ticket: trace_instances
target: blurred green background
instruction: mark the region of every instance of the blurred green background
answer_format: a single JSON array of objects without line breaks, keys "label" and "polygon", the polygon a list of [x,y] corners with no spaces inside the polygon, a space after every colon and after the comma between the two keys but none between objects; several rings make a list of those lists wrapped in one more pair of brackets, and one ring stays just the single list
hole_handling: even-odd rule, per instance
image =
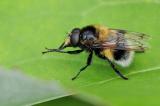
[{"label": "blurred green background", "polygon": [[[160,104],[159,100],[160,96],[160,87],[159,83],[160,79],[160,64],[159,60],[160,56],[159,54],[160,50],[159,46],[160,32],[160,0],[67,0],[2,0],[0,2],[0,66],[4,68],[21,70],[21,72],[27,75],[43,80],[51,81],[55,80],[65,88],[75,94],[80,94],[87,95],[106,104],[113,106],[136,106],[134,105],[148,106],[152,105],[159,106]],[[126,74],[130,79],[126,81],[119,79],[109,66],[107,62],[101,60],[94,56],[93,65],[88,68],[77,80],[71,82],[71,79],[84,64],[85,66],[87,54],[83,53],[79,55],[72,55],[53,53],[42,55],[41,53],[44,49],[44,47],[55,48],[61,44],[65,38],[67,32],[68,32],[75,27],[82,27],[89,24],[101,24],[113,28],[117,28],[141,32],[151,35],[152,39],[149,41],[151,48],[145,54],[137,54],[132,65],[127,68],[118,67],[122,70],[122,73]]]}]

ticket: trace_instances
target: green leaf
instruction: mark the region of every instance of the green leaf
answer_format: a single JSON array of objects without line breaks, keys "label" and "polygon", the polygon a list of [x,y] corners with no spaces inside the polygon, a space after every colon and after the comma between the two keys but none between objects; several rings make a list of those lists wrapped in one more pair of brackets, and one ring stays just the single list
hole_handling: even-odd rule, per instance
[{"label": "green leaf", "polygon": [[[23,71],[23,73],[45,80],[56,80],[64,86],[73,89],[74,93],[81,93],[90,95],[114,106],[132,106],[139,105],[143,106],[160,105],[158,98],[160,98],[159,92],[160,92],[159,80],[160,68],[159,60],[160,56],[159,54],[160,50],[159,46],[160,32],[159,30],[160,26],[160,22],[159,18],[160,14],[160,1],[158,0],[108,0],[81,0],[77,1],[73,0],[68,1],[58,0],[51,1],[51,0],[42,1],[36,0],[28,0],[24,1],[16,0],[12,1],[8,0],[2,0],[0,4],[0,14],[1,12],[0,22],[1,26],[0,31],[0,64],[6,67],[19,69]],[[77,80],[71,81],[72,78],[86,62],[87,53],[83,53],[79,55],[72,55],[53,53],[42,55],[41,54],[45,47],[52,48],[58,47],[63,41],[68,31],[75,27],[82,27],[89,24],[102,24],[112,28],[119,28],[139,32],[143,32],[153,37],[149,42],[151,46],[150,50],[143,54],[136,54],[135,58],[131,66],[127,68],[118,67],[129,79],[127,82],[117,77],[106,61],[99,59],[95,56],[94,57],[93,65],[86,69]]]},{"label": "green leaf", "polygon": [[0,105],[3,106],[22,106],[32,104],[37,102],[41,102],[40,103],[47,100],[48,99],[52,99],[52,100],[63,97],[71,95],[70,94],[70,93],[65,91],[64,89],[57,84],[57,82],[55,82],[49,83],[45,81],[41,81],[33,78],[31,78],[22,74],[17,71],[12,70],[12,72],[6,71],[5,71],[1,69],[0,72],[0,95],[1,93],[0,100]]},{"label": "green leaf", "polygon": [[93,102],[90,101],[75,97],[76,96],[67,96],[65,97],[59,98],[55,100],[52,100],[48,101],[33,105],[34,106],[67,106],[65,105],[72,106],[104,106],[104,105],[100,103],[96,103],[92,101]]}]

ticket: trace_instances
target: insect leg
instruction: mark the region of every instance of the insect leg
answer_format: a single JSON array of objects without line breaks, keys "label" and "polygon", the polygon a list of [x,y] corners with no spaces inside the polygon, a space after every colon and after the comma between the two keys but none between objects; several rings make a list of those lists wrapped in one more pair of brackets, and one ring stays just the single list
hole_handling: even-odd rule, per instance
[{"label": "insect leg", "polygon": [[83,50],[79,50],[71,51],[64,51],[57,49],[49,49],[45,48],[48,50],[41,53],[44,54],[50,52],[57,52],[62,53],[75,54],[81,53]]},{"label": "insect leg", "polygon": [[88,57],[86,66],[82,67],[78,73],[71,79],[74,80],[79,76],[82,71],[86,69],[89,65],[91,65],[92,60],[93,52],[91,52]]},{"label": "insect leg", "polygon": [[66,51],[66,53],[71,54],[78,54],[84,51],[85,50],[76,50],[74,51]]},{"label": "insect leg", "polygon": [[145,53],[145,51],[134,51],[137,53]]},{"label": "insect leg", "polygon": [[107,60],[110,64],[113,70],[122,78],[126,80],[128,80],[128,78],[124,76],[123,75],[120,71],[118,71],[114,64],[107,58]]}]

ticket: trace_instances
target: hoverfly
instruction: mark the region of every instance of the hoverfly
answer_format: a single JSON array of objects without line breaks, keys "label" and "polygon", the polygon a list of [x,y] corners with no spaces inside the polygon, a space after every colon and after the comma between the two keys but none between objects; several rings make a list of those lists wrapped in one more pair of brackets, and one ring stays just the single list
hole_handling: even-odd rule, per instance
[{"label": "hoverfly", "polygon": [[[137,53],[141,53],[145,52],[148,47],[146,44],[146,38],[147,40],[149,36],[145,34],[136,32],[132,32],[125,30],[108,28],[104,26],[98,25],[89,25],[82,28],[74,28],[68,35],[68,36],[62,45],[57,49],[50,49],[46,48],[47,50],[41,53],[43,53],[44,54],[50,52],[55,52],[73,54],[78,54],[84,51],[87,51],[89,54],[87,60],[86,65],[80,69],[80,71],[71,79],[73,80],[77,78],[83,70],[84,70],[89,66],[91,65],[92,61],[93,54],[94,54],[100,58],[107,61],[115,72],[122,78],[126,80],[129,79],[123,75],[116,67],[115,64],[117,64],[123,67],[126,67],[130,65],[133,59],[134,54]],[[69,51],[62,51],[67,47],[72,47],[76,48],[76,47],[80,48],[79,50]]]}]

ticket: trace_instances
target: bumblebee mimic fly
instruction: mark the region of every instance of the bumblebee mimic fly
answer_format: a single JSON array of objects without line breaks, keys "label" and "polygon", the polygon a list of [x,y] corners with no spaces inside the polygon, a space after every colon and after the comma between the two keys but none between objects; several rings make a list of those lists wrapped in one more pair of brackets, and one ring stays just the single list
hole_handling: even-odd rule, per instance
[{"label": "bumblebee mimic fly", "polygon": [[[68,35],[66,39],[58,49],[50,49],[46,48],[46,51],[42,52],[43,54],[51,52],[55,52],[73,54],[78,54],[84,51],[87,51],[88,55],[89,53],[87,60],[86,65],[80,69],[78,73],[71,79],[74,80],[80,75],[80,73],[83,71],[89,66],[91,65],[92,61],[93,54],[94,54],[100,58],[108,62],[114,71],[122,78],[126,80],[129,79],[123,75],[116,67],[115,64],[117,64],[123,67],[126,67],[130,65],[133,59],[135,53],[143,53],[147,50],[148,46],[147,47],[146,41],[149,37],[148,35],[141,33],[136,32],[132,32],[125,30],[108,28],[104,26],[98,25],[89,25],[82,28],[74,28]],[[70,51],[66,51],[62,50],[65,49],[67,47],[79,48],[79,50]]]}]

